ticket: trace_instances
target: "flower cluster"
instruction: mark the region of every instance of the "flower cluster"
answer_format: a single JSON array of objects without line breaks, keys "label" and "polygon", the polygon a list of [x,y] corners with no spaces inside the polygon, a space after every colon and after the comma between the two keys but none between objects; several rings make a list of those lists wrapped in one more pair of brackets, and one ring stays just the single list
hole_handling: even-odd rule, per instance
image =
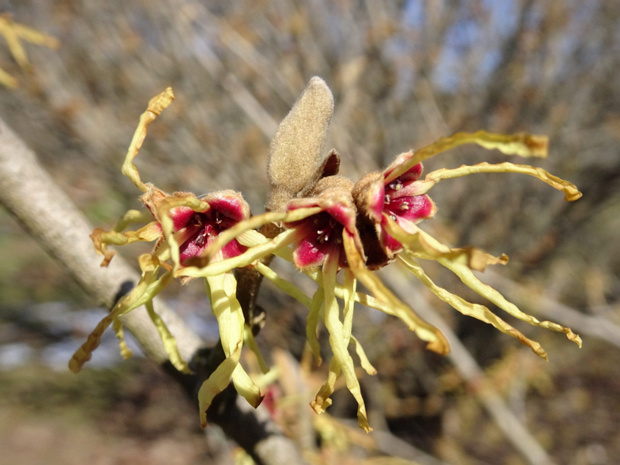
[{"label": "flower cluster", "polygon": [[[472,143],[510,155],[526,157],[546,157],[547,138],[525,134],[501,135],[484,132],[454,134],[417,151],[402,153],[385,171],[368,174],[356,182],[338,175],[340,160],[335,150],[323,157],[325,136],[333,111],[333,96],[325,83],[315,76],[281,125],[271,145],[268,169],[271,192],[265,213],[253,217],[240,194],[232,191],[215,192],[200,199],[189,193],[167,194],[148,183],[143,183],[133,162],[151,121],[173,100],[171,89],[152,99],[142,116],[122,170],[144,194],[140,197],[149,213],[130,211],[113,231],[94,230],[92,238],[106,265],[114,253],[107,247],[139,241],[155,241],[154,251],[139,258],[143,276],[135,290],[120,301],[75,354],[69,366],[76,372],[89,358],[104,330],[112,323],[121,341],[121,351],[126,354],[119,316],[145,304],[162,337],[172,362],[180,370],[188,370],[163,322],[157,316],[151,302],[172,278],[205,279],[213,313],[217,316],[225,359],[201,386],[199,397],[202,424],[213,397],[232,381],[237,391],[256,407],[262,399],[260,390],[238,362],[243,344],[255,348],[237,293],[234,270],[253,269],[308,308],[306,338],[317,361],[323,360],[317,334],[321,321],[328,331],[331,352],[328,377],[310,405],[318,414],[329,407],[337,378],[341,375],[358,405],[358,423],[366,432],[371,430],[349,345],[354,347],[363,368],[371,375],[376,372],[352,332],[355,303],[360,303],[399,318],[427,344],[427,348],[443,355],[449,352],[449,343],[439,330],[422,319],[372,272],[398,260],[437,296],[463,314],[479,319],[516,338],[546,360],[546,353],[536,341],[532,341],[485,306],[469,302],[434,283],[419,264],[420,260],[434,260],[455,273],[462,282],[511,316],[531,324],[563,333],[580,346],[580,338],[566,327],[525,314],[493,288],[481,282],[472,271],[482,271],[487,265],[507,263],[507,256],[495,257],[474,248],[449,248],[418,227],[418,222],[434,217],[437,208],[427,193],[439,181],[476,173],[512,172],[532,175],[564,193],[567,200],[577,200],[582,194],[571,184],[539,168],[511,163],[466,165],[453,169],[440,169],[421,178],[423,161],[457,145]],[[290,262],[318,284],[312,297],[276,274],[268,265],[273,255]],[[148,224],[135,231],[124,231],[129,224],[142,221]],[[371,295],[356,290],[358,280],[365,285]]]}]

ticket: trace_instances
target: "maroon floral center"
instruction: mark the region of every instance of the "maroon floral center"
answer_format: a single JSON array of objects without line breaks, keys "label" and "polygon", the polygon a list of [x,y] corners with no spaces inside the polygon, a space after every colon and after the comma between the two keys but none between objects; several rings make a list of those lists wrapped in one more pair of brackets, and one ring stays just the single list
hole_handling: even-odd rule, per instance
[{"label": "maroon floral center", "polygon": [[303,236],[295,245],[294,250],[295,263],[302,268],[310,266],[318,266],[322,265],[327,255],[338,253],[340,258],[339,261],[340,266],[347,266],[346,256],[344,252],[342,238],[344,226],[336,218],[326,211],[323,211],[312,216],[293,225],[297,230],[302,232]]},{"label": "maroon floral center", "polygon": [[[189,259],[201,256],[211,242],[223,231],[235,225],[239,221],[229,217],[217,210],[211,209],[206,212],[196,212],[189,208],[185,207],[179,207],[172,212],[172,216],[174,224],[174,230],[182,232],[180,238],[182,242],[179,247],[180,255],[180,260],[182,264]],[[238,255],[244,252],[247,248],[241,245],[234,239],[222,248],[223,257],[227,258]]]}]

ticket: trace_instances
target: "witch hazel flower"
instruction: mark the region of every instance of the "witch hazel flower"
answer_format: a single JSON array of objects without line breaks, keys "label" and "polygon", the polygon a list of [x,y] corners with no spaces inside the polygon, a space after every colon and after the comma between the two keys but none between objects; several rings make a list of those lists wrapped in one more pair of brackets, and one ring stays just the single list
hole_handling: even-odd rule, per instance
[{"label": "witch hazel flower", "polygon": [[[121,245],[137,241],[157,241],[152,253],[141,256],[142,278],[136,289],[114,308],[72,360],[72,370],[88,359],[104,329],[112,323],[122,339],[118,316],[144,303],[159,329],[174,365],[187,370],[164,326],[157,322],[151,299],[172,279],[205,279],[213,313],[217,316],[225,359],[203,383],[198,393],[202,425],[206,424],[206,411],[215,395],[232,382],[239,393],[255,406],[263,399],[259,389],[239,363],[242,345],[255,346],[244,315],[248,312],[248,298],[241,306],[238,295],[236,275],[247,272],[257,293],[263,276],[308,308],[306,331],[308,345],[318,363],[322,362],[324,352],[317,337],[322,323],[328,332],[331,351],[327,378],[309,405],[319,414],[329,407],[337,379],[341,376],[357,403],[358,424],[366,431],[371,431],[352,353],[369,375],[377,373],[352,331],[356,304],[362,304],[398,318],[433,351],[446,355],[450,349],[448,339],[435,327],[422,319],[373,272],[397,260],[439,298],[463,314],[479,319],[512,336],[546,360],[547,355],[541,347],[483,305],[471,303],[434,283],[419,263],[433,259],[456,275],[464,284],[513,317],[537,326],[563,333],[580,346],[581,340],[570,328],[526,314],[473,274],[492,264],[507,264],[507,256],[494,257],[473,247],[451,249],[420,228],[419,222],[435,217],[437,209],[427,192],[441,181],[477,173],[519,173],[533,176],[563,192],[570,202],[582,196],[574,185],[534,166],[509,163],[465,165],[452,169],[439,169],[422,177],[422,162],[453,147],[469,143],[523,157],[545,157],[547,152],[547,138],[525,134],[503,135],[484,132],[458,133],[441,139],[419,150],[403,153],[385,170],[368,174],[355,183],[338,174],[340,159],[334,149],[323,156],[327,131],[333,112],[333,97],[325,82],[315,76],[278,129],[272,142],[267,169],[271,190],[264,214],[251,216],[247,205],[236,191],[222,191],[200,198],[188,193],[166,194],[150,184],[143,184],[133,162],[149,124],[171,100],[171,91],[154,98],[142,116],[122,170],[144,194],[141,198],[152,220],[136,231],[122,231],[131,223],[145,221],[145,215],[131,210],[114,231],[95,230],[92,238],[106,265],[113,256],[107,245]],[[281,277],[268,265],[274,256],[289,262],[317,284],[311,297]],[[357,282],[363,283],[370,293],[357,291]]]},{"label": "witch hazel flower", "polygon": [[[140,241],[155,242],[153,252],[139,256],[139,264],[142,271],[141,279],[133,290],[119,301],[105,318],[100,322],[84,344],[76,351],[68,366],[76,373],[90,358],[106,328],[113,325],[120,342],[122,356],[127,357],[131,355],[125,343],[119,317],[143,305],[158,330],[171,362],[181,372],[189,373],[190,369],[179,353],[176,341],[153,308],[153,298],[176,277],[181,269],[196,262],[221,233],[250,217],[250,208],[241,195],[233,190],[218,191],[198,198],[193,193],[181,192],[167,194],[150,183],[143,183],[133,161],[138,153],[148,126],[173,100],[172,90],[168,89],[150,101],[147,109],[142,115],[121,171],[144,193],[140,198],[148,212],[130,210],[111,232],[97,227],[91,236],[97,251],[105,257],[101,266],[107,266],[115,253],[108,246],[118,246]],[[263,400],[259,389],[238,362],[244,341],[253,336],[246,334],[243,310],[236,297],[236,280],[230,271],[206,278],[208,294],[221,331],[221,343],[226,359],[201,386],[199,393],[201,408],[201,424],[206,424],[206,411],[214,396],[232,381],[238,391],[255,407]],[[247,248],[232,239],[220,249],[214,261],[229,259],[245,252]],[[124,231],[131,223],[148,223],[137,231]]]},{"label": "witch hazel flower", "polygon": [[[565,333],[568,338],[580,345],[582,340],[569,329],[553,322],[541,321],[521,311],[513,304],[509,302],[496,290],[480,281],[472,271],[483,271],[489,264],[507,264],[507,256],[495,257],[474,248],[453,249],[443,244],[416,226],[416,222],[434,215],[435,211],[434,205],[426,193],[440,181],[478,173],[520,173],[534,176],[564,193],[567,200],[574,201],[581,197],[581,193],[570,183],[554,176],[542,169],[527,165],[520,165],[506,162],[498,164],[481,163],[473,166],[464,165],[455,169],[441,169],[428,174],[424,180],[418,180],[421,173],[421,162],[450,148],[467,143],[475,143],[486,148],[495,148],[506,154],[527,157],[545,157],[547,150],[547,137],[522,134],[500,135],[480,131],[474,134],[460,133],[442,139],[416,152],[408,152],[399,156],[378,179],[368,178],[360,180],[354,190],[362,224],[369,221],[374,224],[376,235],[369,234],[364,244],[366,251],[377,250],[377,241],[387,261],[395,257],[438,297],[465,315],[471,316],[492,325],[501,331],[515,337],[542,358],[547,359],[547,354],[537,342],[528,338],[483,305],[470,303],[435,284],[424,272],[418,259],[435,260],[456,274],[463,283],[507,313],[516,318],[534,325]],[[378,194],[387,193],[382,200]],[[380,183],[381,179],[384,186],[382,191]]]},{"label": "witch hazel flower", "polygon": [[[251,260],[258,271],[309,308],[306,333],[309,345],[318,362],[322,359],[316,334],[322,321],[328,331],[333,355],[330,361],[328,378],[310,405],[318,414],[330,406],[335,381],[342,374],[350,391],[358,403],[358,422],[363,429],[370,430],[349,347],[354,346],[361,364],[369,374],[375,373],[362,348],[351,333],[354,305],[358,302],[399,318],[426,343],[428,349],[445,355],[449,350],[449,343],[438,329],[421,319],[384,284],[373,271],[396,260],[400,262],[437,296],[463,314],[479,319],[514,337],[545,359],[547,355],[540,345],[527,337],[484,305],[471,303],[434,283],[420,265],[419,261],[434,260],[454,273],[470,288],[513,317],[537,326],[561,332],[580,346],[582,340],[569,329],[554,322],[541,321],[521,311],[494,289],[480,281],[474,273],[492,264],[507,264],[507,256],[495,257],[474,248],[449,248],[418,227],[421,221],[432,218],[437,210],[427,192],[442,180],[479,173],[519,173],[533,176],[563,192],[569,202],[582,196],[572,184],[536,167],[510,163],[466,165],[453,169],[439,169],[421,178],[423,161],[456,146],[469,143],[523,157],[545,157],[547,152],[547,137],[524,134],[502,135],[484,132],[460,133],[441,139],[419,150],[402,153],[385,171],[368,174],[354,184],[337,175],[337,165],[326,177],[320,167],[329,165],[329,157],[322,158],[323,143],[333,107],[333,98],[325,83],[314,77],[302,96],[282,123],[272,144],[268,171],[272,186],[272,195],[267,205],[273,211],[232,228],[221,235],[207,255],[212,255],[228,240],[237,237],[248,247],[245,257],[207,265],[195,273],[215,273]],[[313,297],[305,295],[291,283],[285,282],[260,260],[271,254],[287,260],[319,284]],[[267,237],[250,230],[271,222],[280,233]],[[334,182],[331,178],[339,179],[338,190],[316,193],[322,185]],[[362,282],[372,295],[356,292],[356,281]],[[310,137],[303,139],[304,127],[309,127]],[[300,220],[291,220],[292,213],[304,215]],[[335,277],[340,271],[344,274],[341,283]],[[302,172],[288,170],[293,165]]]},{"label": "witch hazel flower", "polygon": [[[283,224],[288,229],[295,229],[300,232],[301,238],[295,242],[293,249],[293,260],[296,266],[301,269],[312,267],[319,267],[323,265],[328,255],[336,256],[341,267],[347,267],[346,257],[343,246],[342,237],[344,229],[352,236],[357,236],[356,221],[357,212],[351,194],[353,184],[349,179],[339,176],[330,176],[321,179],[317,184],[314,190],[307,198],[295,199],[290,201],[287,206],[287,211],[291,212],[299,209],[316,207],[320,208],[320,212],[301,220]],[[358,238],[358,243],[361,249],[361,243]]]},{"label": "witch hazel flower", "polygon": [[422,164],[418,163],[396,178],[388,182],[386,180],[394,170],[414,155],[412,151],[400,155],[384,172],[370,173],[358,181],[353,188],[352,194],[359,212],[358,221],[358,227],[364,239],[365,251],[367,255],[366,266],[372,269],[381,267],[393,260],[396,254],[402,250],[402,245],[385,231],[385,225],[389,217],[407,232],[414,233],[418,230],[416,224],[422,220],[432,218],[436,211],[436,207],[428,195],[421,193],[420,184],[415,182],[420,176],[422,172]]}]

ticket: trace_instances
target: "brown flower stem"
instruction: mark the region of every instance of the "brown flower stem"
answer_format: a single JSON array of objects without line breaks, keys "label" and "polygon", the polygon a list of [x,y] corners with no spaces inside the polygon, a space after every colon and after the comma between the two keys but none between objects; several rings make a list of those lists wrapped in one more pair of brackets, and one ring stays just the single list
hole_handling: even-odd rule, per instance
[{"label": "brown flower stem", "polygon": [[[120,256],[115,257],[108,268],[100,268],[101,257],[95,253],[89,236],[93,228],[74,204],[40,165],[35,155],[15,133],[0,118],[0,201],[19,221],[47,252],[58,261],[94,301],[109,308],[138,282],[139,276]],[[265,413],[250,408],[241,414],[236,402],[225,402],[212,421],[220,424],[229,436],[247,450],[258,464],[269,465],[304,463],[294,443],[285,437]],[[146,356],[166,369],[186,390],[193,399],[200,382],[197,376],[183,375],[171,367],[157,331],[144,309],[140,308],[122,317],[124,326],[136,337]],[[188,361],[197,353],[202,343],[199,337],[173,312],[157,297],[154,301],[156,310],[178,341],[180,353]]]}]

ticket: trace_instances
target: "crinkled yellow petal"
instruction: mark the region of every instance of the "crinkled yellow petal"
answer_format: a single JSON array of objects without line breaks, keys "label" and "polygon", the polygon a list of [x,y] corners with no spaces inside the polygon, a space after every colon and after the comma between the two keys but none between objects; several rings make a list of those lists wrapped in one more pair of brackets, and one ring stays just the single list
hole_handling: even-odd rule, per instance
[{"label": "crinkled yellow petal", "polygon": [[372,376],[377,374],[377,370],[374,367],[370,362],[361,344],[355,337],[356,336],[351,335],[351,339],[354,343],[356,352],[360,360],[361,367],[366,371],[366,373]]},{"label": "crinkled yellow petal", "polygon": [[244,331],[243,327],[245,322],[241,308],[238,302],[234,303],[231,298],[236,293],[236,281],[233,275],[228,273],[207,278],[210,293],[212,312],[216,317],[218,322],[221,342],[224,352],[228,357],[232,353],[239,344],[243,345]]},{"label": "crinkled yellow petal", "polygon": [[489,285],[482,283],[464,263],[453,261],[446,258],[441,258],[437,260],[440,264],[449,269],[456,274],[463,283],[480,295],[486,298],[503,310],[515,317],[530,324],[555,331],[564,333],[568,339],[574,342],[581,348],[582,343],[581,338],[569,328],[550,321],[540,321],[534,317],[521,311],[518,307],[505,299],[501,293]]},{"label": "crinkled yellow petal", "polygon": [[114,227],[114,231],[120,232],[126,229],[129,225],[137,223],[149,223],[153,220],[153,216],[149,211],[145,210],[139,210],[131,209],[124,214]]},{"label": "crinkled yellow petal", "polygon": [[4,36],[10,51],[13,57],[22,68],[26,68],[29,64],[25,50],[20,40],[39,45],[43,45],[52,48],[57,48],[59,44],[58,39],[16,22],[8,15],[0,15],[0,34]]},{"label": "crinkled yellow petal", "polygon": [[122,232],[114,231],[105,231],[101,228],[96,228],[90,236],[93,242],[95,248],[98,253],[105,256],[100,266],[107,267],[115,254],[115,251],[107,249],[108,245],[120,246],[129,244],[140,241],[149,242],[153,241],[160,237],[161,233],[161,229],[156,221],[154,221],[135,231],[128,231]]},{"label": "crinkled yellow petal", "polygon": [[409,234],[401,228],[392,220],[388,218],[385,227],[389,234],[403,244],[407,250],[415,256],[426,259],[433,259],[456,274],[464,284],[514,317],[533,325],[564,333],[568,339],[576,343],[581,347],[581,339],[570,328],[548,321],[540,321],[534,317],[521,311],[515,305],[508,301],[496,290],[490,286],[483,283],[473,274],[472,269],[483,271],[486,264],[506,263],[505,256],[498,258],[475,249],[451,249],[420,229],[416,234]]},{"label": "crinkled yellow petal", "polygon": [[[262,274],[273,282],[282,290],[297,300],[311,310],[307,320],[306,333],[308,342],[312,352],[319,364],[321,363],[320,352],[320,347],[317,337],[317,328],[319,320],[319,313],[323,300],[322,287],[316,291],[321,293],[317,296],[316,311],[312,312],[313,299],[308,298],[302,291],[291,283],[281,278],[272,270],[264,264],[260,263],[256,267]],[[393,311],[390,306],[368,295],[361,292],[355,292],[351,295],[355,301],[370,308],[374,308],[392,316],[398,317],[398,314]],[[351,339],[355,344],[356,352],[360,359],[361,365],[368,374],[372,375],[376,374],[376,370],[370,363],[360,343],[351,334]],[[304,270],[304,273],[316,282],[322,284],[321,272],[317,269],[313,270]],[[344,286],[336,283],[334,290],[336,296],[341,299],[347,301],[347,294]],[[287,261],[293,262],[292,251]]]},{"label": "crinkled yellow petal", "polygon": [[437,260],[443,258],[464,263],[472,270],[480,271],[484,271],[488,265],[500,264],[504,265],[508,262],[508,258],[504,253],[501,257],[496,257],[481,250],[472,247],[458,248],[451,248],[441,243],[417,227],[414,233],[406,231],[387,215],[384,216],[385,221],[384,226],[388,234],[400,242],[409,252],[420,258]]},{"label": "crinkled yellow petal", "polygon": [[244,325],[244,343],[255,355],[262,373],[267,374],[270,370],[262,355],[261,351],[256,342],[252,329],[249,325]]},{"label": "crinkled yellow petal", "polygon": [[563,192],[567,201],[574,201],[582,197],[582,193],[578,190],[576,186],[569,182],[551,174],[547,171],[541,168],[528,165],[515,164],[507,162],[496,164],[490,164],[486,162],[474,165],[464,165],[458,168],[452,169],[447,169],[443,168],[429,173],[423,181],[417,181],[421,188],[417,191],[420,194],[427,192],[432,187],[439,182],[446,179],[452,179],[478,173],[519,173],[532,176]]},{"label": "crinkled yellow petal", "polygon": [[322,309],[325,297],[323,287],[319,287],[315,292],[311,301],[311,305],[308,306],[309,310],[306,323],[306,336],[308,344],[315,359],[318,365],[322,364],[321,349],[318,339],[318,324],[320,320],[321,309]]},{"label": "crinkled yellow petal", "polygon": [[161,93],[150,100],[146,110],[141,116],[137,127],[135,131],[122,167],[122,173],[127,177],[143,192],[148,192],[148,186],[142,182],[137,168],[133,161],[137,155],[142,145],[146,135],[148,126],[152,123],[161,112],[171,104],[174,99],[172,88],[168,87]]},{"label": "crinkled yellow petal", "polygon": [[237,241],[242,245],[248,247],[253,247],[270,241],[271,240],[259,232],[254,230],[249,230],[242,233],[237,237]]},{"label": "crinkled yellow petal", "polygon": [[292,283],[282,278],[274,271],[266,265],[260,262],[256,263],[256,269],[265,277],[273,283],[281,290],[298,301],[307,308],[311,307],[312,299],[305,295],[304,292]]},{"label": "crinkled yellow petal", "polygon": [[413,156],[404,163],[398,167],[387,176],[385,182],[389,182],[406,172],[417,164],[440,153],[444,152],[452,148],[465,144],[474,143],[488,149],[497,149],[507,155],[516,155],[524,157],[547,157],[548,137],[541,135],[533,135],[522,133],[508,135],[489,133],[485,131],[479,131],[474,133],[466,133],[462,132],[446,137],[441,138],[429,145],[415,152]]},{"label": "crinkled yellow petal", "polygon": [[[207,278],[212,310],[217,319],[222,347],[227,359],[239,347],[243,347],[245,320],[241,306],[236,297],[236,279],[232,273],[223,273],[223,274]],[[241,365],[237,364],[232,371],[231,377],[236,390],[241,395],[253,406],[257,407],[263,398],[258,387],[247,374]]]},{"label": "crinkled yellow petal", "polygon": [[464,315],[472,317],[491,325],[503,333],[513,336],[522,343],[530,348],[539,356],[545,360],[548,360],[547,355],[539,343],[528,338],[520,332],[493,313],[486,307],[482,305],[471,303],[435,284],[426,274],[413,257],[405,252],[398,256],[399,261],[402,263],[427,287],[440,299],[445,302]]},{"label": "crinkled yellow petal", "polygon": [[119,347],[120,353],[123,359],[127,359],[133,356],[133,354],[127,345],[126,341],[124,337],[124,333],[122,323],[119,319],[115,319],[113,323],[113,328],[116,334],[116,336],[119,341]]},{"label": "crinkled yellow petal", "polygon": [[198,396],[201,427],[206,427],[207,421],[207,417],[206,412],[212,402],[214,397],[225,389],[229,384],[233,373],[236,367],[239,363],[241,352],[241,344],[239,344],[232,352],[214,371],[202,384],[198,392]]},{"label": "crinkled yellow petal", "polygon": [[253,407],[256,408],[260,405],[264,397],[261,392],[258,386],[250,377],[242,366],[243,365],[238,364],[232,374],[232,381],[236,391]]},{"label": "crinkled yellow petal", "polygon": [[159,334],[166,352],[172,365],[180,372],[189,374],[191,371],[189,367],[182,357],[179,351],[176,339],[170,332],[165,323],[157,313],[155,312],[152,301],[145,304],[149,317],[155,326]]},{"label": "crinkled yellow petal", "polygon": [[[486,298],[500,308],[516,318],[536,326],[564,333],[568,339],[574,342],[580,347],[582,343],[581,338],[569,328],[553,322],[547,321],[540,321],[534,317],[521,311],[518,307],[505,299],[501,293],[492,287],[480,281],[474,274],[469,266],[468,259],[465,254],[458,254],[451,256],[449,254],[435,258],[441,265],[449,269],[458,276],[461,281],[478,294]],[[450,248],[440,243],[435,238],[420,230],[419,234],[425,241],[437,248],[449,249]]]},{"label": "crinkled yellow petal", "polygon": [[[344,292],[343,298],[344,302],[343,311],[343,317],[344,339],[349,342],[352,332],[355,298],[356,286],[357,282],[354,273],[347,269],[343,270],[344,278],[342,287]],[[335,291],[335,285],[334,287],[334,293]]]},{"label": "crinkled yellow petal", "polygon": [[[329,333],[329,341],[336,364],[334,368],[342,370],[347,387],[358,403],[357,417],[359,426],[367,432],[372,430],[368,422],[364,401],[361,393],[361,389],[356,375],[352,357],[348,351],[348,347],[349,341],[343,323],[340,319],[340,310],[334,292],[339,259],[338,254],[331,253],[327,255],[325,263],[323,267],[323,286],[325,297],[324,320],[325,325]],[[344,231],[342,236],[348,236],[348,232]]]},{"label": "crinkled yellow petal", "polygon": [[332,395],[335,389],[335,385],[341,371],[340,365],[336,359],[332,358],[329,365],[327,379],[315,396],[315,397],[310,403],[311,408],[318,414],[324,413],[328,407],[332,405],[331,395]]},{"label": "crinkled yellow petal", "polygon": [[0,84],[1,84],[11,89],[16,89],[19,85],[19,81],[8,73],[2,69],[0,67]]},{"label": "crinkled yellow petal", "polygon": [[375,296],[380,301],[389,306],[392,314],[400,319],[423,340],[427,342],[428,349],[441,354],[447,354],[449,351],[449,344],[444,335],[436,328],[422,319],[410,308],[399,300],[380,280],[377,276],[365,267],[364,260],[355,246],[354,241],[346,235],[343,235],[344,241],[344,246],[349,264],[354,274]]},{"label": "crinkled yellow petal", "polygon": [[[360,303],[365,306],[379,310],[391,316],[398,317],[398,313],[393,311],[392,307],[384,303],[373,297],[361,292],[355,292],[354,297],[356,302]],[[316,269],[306,269],[302,272],[311,279],[319,284],[322,284],[322,278],[320,270]],[[293,257],[292,250],[288,249],[281,249],[276,253],[279,257],[284,259],[293,264]],[[342,285],[336,282],[335,293],[337,297],[344,300],[345,292]],[[303,304],[307,306],[306,302],[302,297],[298,299]],[[295,298],[297,298],[294,294],[289,294]]]},{"label": "crinkled yellow petal", "polygon": [[[104,331],[116,320],[124,314],[149,302],[169,283],[172,278],[172,272],[165,272],[161,277],[157,278],[159,268],[157,265],[153,270],[143,271],[141,279],[133,290],[119,301],[112,309],[109,314],[104,317],[88,337],[86,342],[76,351],[69,363],[70,370],[76,373],[80,370],[84,363],[90,360],[92,353],[98,346]],[[146,256],[153,257],[145,253],[141,258]],[[143,259],[143,262],[148,261]]]}]

